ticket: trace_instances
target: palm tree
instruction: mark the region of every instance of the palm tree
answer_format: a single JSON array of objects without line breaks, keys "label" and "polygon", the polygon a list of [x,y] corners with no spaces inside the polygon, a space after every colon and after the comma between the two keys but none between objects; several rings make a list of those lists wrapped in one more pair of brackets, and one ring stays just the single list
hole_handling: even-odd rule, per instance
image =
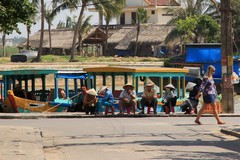
[{"label": "palm tree", "polygon": [[141,23],[146,23],[149,17],[147,15],[147,11],[143,8],[138,8],[136,14],[137,15],[136,19],[137,23],[136,21],[137,26],[137,30],[136,39],[135,45],[134,56],[138,55],[137,54],[138,48],[138,40],[140,32],[140,27]]},{"label": "palm tree", "polygon": [[52,7],[51,9],[47,9],[46,4],[45,5],[45,11],[44,9],[45,16],[44,14],[45,18],[45,19],[48,24],[49,40],[50,55],[51,54],[52,54],[51,34],[51,30],[52,22],[56,16],[61,10],[61,9],[65,7],[66,4],[64,3],[59,4],[61,5],[56,5],[59,3],[54,2],[53,4],[52,2]]},{"label": "palm tree", "polygon": [[29,39],[30,41],[31,28],[32,24],[35,24],[36,20],[37,19],[38,19],[37,15],[38,11],[37,11],[39,7],[38,8],[38,4],[36,4],[36,1],[33,1],[31,2],[34,7],[35,7],[35,11],[31,16],[31,20],[33,21],[29,23],[29,22],[24,23],[26,24],[27,36],[27,43],[26,47],[29,51],[30,47],[30,44]]},{"label": "palm tree", "polygon": [[45,5],[45,11],[44,9],[45,16],[44,14],[45,18],[45,19],[48,24],[49,41],[49,54],[52,54],[52,50],[51,35],[51,28],[52,22],[54,18],[54,17],[57,15],[52,13],[54,13],[54,9],[52,5],[52,9],[47,9],[46,3]]},{"label": "palm tree", "polygon": [[[33,60],[33,62],[39,62],[41,61],[42,49],[43,44],[44,32],[44,0],[40,0],[40,11],[41,23],[41,27],[40,40],[39,45],[38,54],[36,58],[36,59]],[[32,0],[32,3],[36,5],[36,7],[39,3],[39,0]]]},{"label": "palm tree", "polygon": [[[194,0],[196,1],[190,0],[183,0],[183,2],[185,5],[185,6],[178,9],[168,9],[168,13],[172,13],[174,15],[172,19],[168,22],[168,25],[175,25],[177,21],[181,19],[184,20],[188,17],[190,17],[196,15],[202,15],[206,14],[216,19],[220,17],[220,14],[218,4],[216,1],[217,0],[204,0],[206,1],[200,0]],[[181,40],[181,36],[185,35],[185,32],[179,32],[176,27],[169,33],[165,40],[166,44],[167,43],[175,39],[180,37]]]},{"label": "palm tree", "polygon": [[74,52],[76,47],[76,43],[77,33],[79,33],[80,25],[81,27],[82,21],[84,19],[82,19],[84,12],[88,5],[93,5],[96,9],[97,10],[101,9],[102,11],[104,7],[105,8],[110,8],[111,4],[114,2],[121,2],[124,0],[80,0],[81,2],[81,7],[78,19],[75,30],[74,29],[74,34],[72,46],[71,51],[71,56],[69,61],[72,62],[70,61],[75,61],[74,58]]},{"label": "palm tree", "polygon": [[[105,34],[106,32],[106,38],[103,49],[103,53],[104,55],[108,54],[106,52],[108,49],[108,38],[109,26],[110,22],[112,19],[121,15],[123,7],[126,5],[125,0],[119,0],[121,1],[116,1],[111,3],[110,5],[106,7],[102,7],[102,9],[99,8],[99,14],[101,11],[102,15],[104,15],[106,23]],[[98,23],[101,25],[103,24]],[[102,22],[102,21],[103,20],[99,21]]]},{"label": "palm tree", "polygon": [[[93,27],[90,23],[90,18],[91,20],[92,16],[88,16],[84,21],[83,19],[83,23],[80,27],[78,37],[78,45],[79,43],[78,48],[78,54],[81,55],[82,55],[82,42],[83,36],[81,36],[89,32]],[[83,17],[84,19],[84,16]]]}]

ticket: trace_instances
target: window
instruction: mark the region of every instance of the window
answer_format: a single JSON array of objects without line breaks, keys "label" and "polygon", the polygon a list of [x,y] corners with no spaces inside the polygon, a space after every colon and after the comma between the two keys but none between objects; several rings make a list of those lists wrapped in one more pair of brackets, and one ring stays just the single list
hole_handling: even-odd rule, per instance
[{"label": "window", "polygon": [[151,14],[155,14],[155,10],[153,10],[152,9]]},{"label": "window", "polygon": [[131,14],[132,24],[136,24],[136,12],[132,12]]},{"label": "window", "polygon": [[173,14],[162,14],[162,16],[173,16]]},{"label": "window", "polygon": [[120,25],[125,25],[125,13],[122,13],[120,17]]}]

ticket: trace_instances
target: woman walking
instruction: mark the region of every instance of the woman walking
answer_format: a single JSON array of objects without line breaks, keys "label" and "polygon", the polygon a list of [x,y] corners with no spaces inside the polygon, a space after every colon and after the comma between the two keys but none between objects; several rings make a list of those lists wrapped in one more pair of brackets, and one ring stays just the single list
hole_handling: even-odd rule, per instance
[{"label": "woman walking", "polygon": [[215,72],[215,67],[211,65],[209,66],[208,66],[206,74],[204,75],[202,83],[199,89],[198,97],[202,96],[201,95],[201,91],[203,94],[203,102],[204,102],[202,107],[198,113],[197,117],[195,121],[198,125],[202,125],[202,124],[199,120],[204,110],[206,109],[207,105],[210,105],[212,108],[215,119],[216,117],[217,122],[219,125],[224,124],[226,123],[221,120],[220,119],[216,109],[216,102],[215,104],[217,94],[216,87],[214,83],[213,76],[212,76]]}]

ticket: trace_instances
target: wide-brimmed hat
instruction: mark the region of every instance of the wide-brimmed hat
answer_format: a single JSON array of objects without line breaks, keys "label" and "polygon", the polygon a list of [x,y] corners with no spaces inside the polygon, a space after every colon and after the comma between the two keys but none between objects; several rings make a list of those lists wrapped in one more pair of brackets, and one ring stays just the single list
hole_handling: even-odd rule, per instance
[{"label": "wide-brimmed hat", "polygon": [[186,90],[193,88],[195,85],[196,87],[196,83],[190,82],[188,82],[186,86]]},{"label": "wide-brimmed hat", "polygon": [[105,86],[101,86],[99,90],[99,94],[100,93],[103,91],[107,88],[109,87]]},{"label": "wide-brimmed hat", "polygon": [[124,87],[131,86],[133,88],[135,87],[130,83],[128,83],[124,85],[123,88],[124,89],[126,88]]},{"label": "wide-brimmed hat", "polygon": [[154,86],[154,83],[150,82],[149,81],[146,85],[146,87],[150,87]]},{"label": "wide-brimmed hat", "polygon": [[90,89],[86,91],[86,93],[94,96],[97,96],[97,91],[96,93],[95,89]]},{"label": "wide-brimmed hat", "polygon": [[163,88],[168,88],[175,89],[175,88],[171,83],[167,85]]}]

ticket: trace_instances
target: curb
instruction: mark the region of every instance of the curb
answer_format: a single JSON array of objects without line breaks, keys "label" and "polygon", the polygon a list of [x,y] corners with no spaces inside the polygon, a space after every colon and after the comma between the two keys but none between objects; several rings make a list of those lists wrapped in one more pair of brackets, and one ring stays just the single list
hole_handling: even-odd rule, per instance
[{"label": "curb", "polygon": [[[187,114],[189,115],[179,113],[173,114],[168,115],[168,114],[161,113],[156,115],[152,114],[138,115],[140,114],[132,115],[86,115],[83,113],[72,113],[66,112],[64,113],[0,113],[0,119],[33,119],[52,118],[137,118],[156,117],[195,117],[198,115],[194,114]],[[240,117],[240,114],[221,114],[218,116],[223,117]],[[213,117],[213,114],[203,114],[202,117]]]}]

